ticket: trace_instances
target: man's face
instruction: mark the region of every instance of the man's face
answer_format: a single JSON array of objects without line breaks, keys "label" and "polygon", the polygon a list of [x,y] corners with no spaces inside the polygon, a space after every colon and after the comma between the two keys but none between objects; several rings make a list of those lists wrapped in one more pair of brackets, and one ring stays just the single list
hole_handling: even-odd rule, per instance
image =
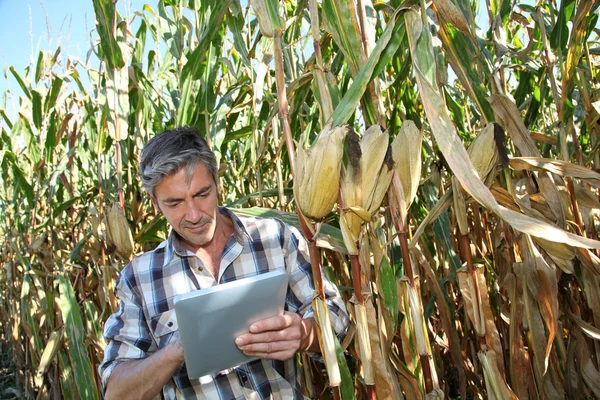
[{"label": "man's face", "polygon": [[187,167],[180,169],[175,175],[164,177],[160,184],[155,187],[153,201],[158,208],[162,211],[169,223],[182,239],[185,247],[194,252],[209,243],[213,238],[217,224],[218,212],[218,206],[217,197],[218,187],[206,166],[202,163],[198,163],[188,184],[186,177],[187,173]]}]

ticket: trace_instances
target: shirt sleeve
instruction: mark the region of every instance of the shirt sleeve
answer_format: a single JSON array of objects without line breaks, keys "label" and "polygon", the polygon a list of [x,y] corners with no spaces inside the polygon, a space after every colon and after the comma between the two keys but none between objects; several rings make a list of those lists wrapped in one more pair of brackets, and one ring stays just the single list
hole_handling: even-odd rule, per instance
[{"label": "shirt sleeve", "polygon": [[119,300],[118,310],[108,318],[104,327],[104,338],[107,344],[105,348],[103,361],[98,368],[101,379],[102,389],[106,390],[106,384],[115,367],[122,361],[142,359],[157,349],[151,335],[144,314],[141,299],[132,283],[132,277],[133,266],[131,262],[120,274],[115,289],[115,294]]},{"label": "shirt sleeve", "polygon": [[[312,270],[307,242],[297,229],[282,223],[283,227],[283,235],[287,268],[290,276],[290,291],[287,298],[287,305],[289,310],[296,312],[303,318],[314,317],[314,311],[312,307],[312,302],[315,292]],[[323,280],[326,303],[330,313],[331,323],[338,338],[341,342],[346,334],[349,322],[348,314],[345,306],[336,286],[330,282],[321,269],[321,275]]]}]

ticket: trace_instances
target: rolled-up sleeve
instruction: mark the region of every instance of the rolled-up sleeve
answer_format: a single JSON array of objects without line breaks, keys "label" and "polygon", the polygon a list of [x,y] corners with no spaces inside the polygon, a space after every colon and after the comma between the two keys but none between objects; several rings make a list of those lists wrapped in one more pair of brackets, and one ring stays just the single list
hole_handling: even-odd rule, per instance
[{"label": "rolled-up sleeve", "polygon": [[106,384],[115,367],[122,361],[142,359],[157,350],[148,327],[144,314],[140,296],[135,289],[135,284],[132,284],[132,264],[129,264],[120,274],[116,285],[115,294],[119,300],[118,310],[108,318],[104,327],[104,337],[107,344],[105,348],[103,361],[98,368],[103,389],[106,390]]},{"label": "rolled-up sleeve", "polygon": [[[290,292],[288,295],[288,309],[297,313],[303,318],[314,317],[314,311],[312,307],[312,302],[315,292],[313,277],[309,254],[308,245],[306,241],[297,229],[282,223],[283,225],[283,234],[288,272],[290,276]],[[321,275],[323,279],[323,286],[326,299],[326,303],[330,312],[331,323],[341,343],[347,331],[349,320],[347,311],[336,286],[329,281],[321,269]]]}]

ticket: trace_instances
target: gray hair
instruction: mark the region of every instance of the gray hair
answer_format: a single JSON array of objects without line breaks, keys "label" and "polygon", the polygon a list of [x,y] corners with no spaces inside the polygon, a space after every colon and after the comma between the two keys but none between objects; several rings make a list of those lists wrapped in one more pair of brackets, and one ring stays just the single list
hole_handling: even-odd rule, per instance
[{"label": "gray hair", "polygon": [[187,182],[189,183],[198,163],[203,163],[213,177],[214,181],[217,182],[218,167],[215,155],[196,129],[191,127],[180,127],[172,130],[167,130],[153,137],[144,147],[141,154],[140,173],[143,187],[150,195],[154,196],[154,189],[165,177],[174,175],[183,168],[187,168]]}]

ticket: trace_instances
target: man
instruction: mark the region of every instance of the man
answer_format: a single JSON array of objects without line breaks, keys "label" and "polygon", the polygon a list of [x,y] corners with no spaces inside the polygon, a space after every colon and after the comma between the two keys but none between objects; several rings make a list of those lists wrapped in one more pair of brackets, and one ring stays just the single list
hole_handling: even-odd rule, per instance
[{"label": "man", "polygon": [[[276,219],[240,218],[225,208],[218,206],[217,196],[219,189],[216,158],[204,140],[192,128],[179,128],[156,135],[143,149],[140,166],[142,183],[156,208],[162,212],[172,228],[169,237],[154,250],[137,257],[123,269],[117,282],[116,293],[120,300],[119,309],[106,321],[104,335],[108,344],[99,371],[107,399],[143,398],[148,400],[161,392],[166,399],[185,398],[196,399],[303,398],[299,384],[294,356],[298,352],[319,352],[319,347],[311,303],[314,290],[306,243],[297,230]],[[284,315],[256,322],[249,328],[250,332],[236,339],[236,344],[244,353],[261,359],[199,379],[188,379],[173,306],[175,295],[205,288],[221,283],[277,269],[283,266],[290,278]],[[341,338],[349,322],[346,310],[334,286],[325,280],[325,289],[334,329]]]}]

